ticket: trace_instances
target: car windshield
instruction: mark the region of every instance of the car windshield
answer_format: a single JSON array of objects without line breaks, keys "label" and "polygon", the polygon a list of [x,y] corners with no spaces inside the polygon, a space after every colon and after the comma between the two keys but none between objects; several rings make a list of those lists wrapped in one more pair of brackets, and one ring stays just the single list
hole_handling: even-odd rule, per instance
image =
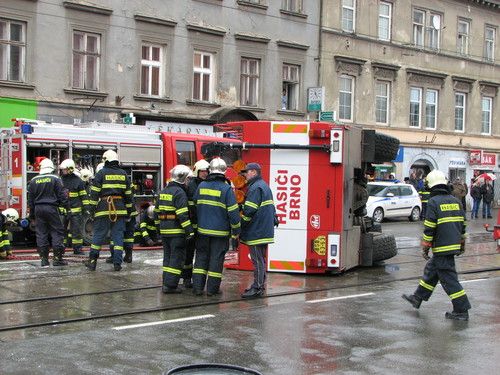
[{"label": "car windshield", "polygon": [[387,187],[386,185],[382,185],[368,184],[367,189],[369,196],[376,196],[378,197],[383,196],[386,194],[384,192]]}]

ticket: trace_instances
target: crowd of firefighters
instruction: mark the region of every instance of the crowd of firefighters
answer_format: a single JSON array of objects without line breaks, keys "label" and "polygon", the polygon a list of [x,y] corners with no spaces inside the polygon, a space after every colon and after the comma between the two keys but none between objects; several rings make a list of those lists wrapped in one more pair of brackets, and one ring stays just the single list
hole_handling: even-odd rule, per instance
[{"label": "crowd of firefighters", "polygon": [[[242,294],[244,298],[258,297],[264,294],[266,275],[265,256],[268,244],[274,241],[275,209],[271,190],[261,177],[261,166],[256,163],[243,164],[239,171],[239,176],[246,184],[246,193],[244,199],[237,203],[234,188],[225,175],[227,165],[222,158],[214,158],[209,162],[203,159],[196,162],[193,169],[184,165],[177,165],[171,169],[169,183],[156,195],[155,202],[143,207],[139,216],[134,201],[134,190],[126,171],[120,167],[117,152],[108,149],[102,156],[103,162],[97,166],[95,177],[85,170],[78,171],[72,159],[65,159],[59,166],[61,177],[54,174],[56,167],[49,158],[41,160],[39,174],[31,180],[28,186],[29,219],[35,223],[37,247],[42,267],[49,266],[49,249],[53,250],[53,266],[65,266],[68,262],[62,258],[66,248],[70,243],[75,255],[83,254],[83,225],[85,216],[93,217],[93,234],[89,256],[84,266],[95,272],[102,247],[109,242],[111,256],[105,261],[112,264],[115,271],[122,270],[122,262],[131,263],[133,246],[136,241],[145,246],[163,245],[163,293],[179,293],[183,290],[178,287],[182,278],[184,288],[193,288],[193,294],[213,296],[220,292],[224,259],[230,244],[236,249],[240,241],[248,246],[254,267],[254,283]],[[15,209],[9,208],[0,215],[1,240],[0,245],[0,256],[5,258],[11,255],[6,225],[17,221],[20,217]]]}]

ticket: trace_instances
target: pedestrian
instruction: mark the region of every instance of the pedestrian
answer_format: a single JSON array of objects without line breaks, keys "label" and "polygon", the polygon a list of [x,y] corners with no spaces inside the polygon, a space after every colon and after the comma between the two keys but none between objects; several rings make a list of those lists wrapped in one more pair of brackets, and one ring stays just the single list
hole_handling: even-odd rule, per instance
[{"label": "pedestrian", "polygon": [[222,158],[214,158],[210,163],[208,176],[205,181],[201,182],[194,198],[196,209],[198,238],[196,242],[196,254],[193,272],[193,294],[202,295],[206,284],[208,296],[214,296],[220,292],[224,259],[229,247],[229,238],[238,239],[241,229],[239,212],[235,196],[230,184],[225,176],[227,166]]},{"label": "pedestrian", "polygon": [[176,165],[170,172],[171,180],[167,185],[160,193],[159,199],[156,204],[156,212],[160,221],[160,234],[162,238],[164,254],[163,259],[163,274],[162,292],[167,294],[176,293],[181,293],[182,291],[178,286],[185,260],[186,252],[186,243],[194,240],[194,233],[191,222],[189,218],[188,205],[188,200],[186,192],[187,184],[192,173],[191,169],[187,166],[183,165]]},{"label": "pedestrian", "polygon": [[195,163],[193,172],[194,176],[190,180],[187,188],[188,204],[190,218],[195,234],[195,240],[188,242],[186,252],[186,257],[182,274],[183,284],[185,288],[192,288],[192,278],[193,264],[197,234],[196,206],[194,202],[194,197],[200,183],[205,180],[209,172],[209,164],[206,160],[202,159]]},{"label": "pedestrian", "polygon": [[415,172],[412,172],[410,175],[408,183],[412,185],[417,191],[419,190],[418,187],[418,180]]},{"label": "pedestrian", "polygon": [[460,177],[456,177],[454,181],[451,185],[450,187],[451,191],[451,194],[456,198],[457,198],[462,205],[464,212],[466,211],[466,203],[465,198],[468,192],[468,190],[467,185],[463,182],[462,181]]},{"label": "pedestrian", "polygon": [[428,201],[430,194],[430,190],[426,182],[424,182],[424,184],[423,189],[422,189],[418,191],[421,201],[422,209],[420,215],[420,220],[424,220],[425,219]]},{"label": "pedestrian", "polygon": [[491,180],[485,179],[484,183],[481,188],[481,192],[483,204],[482,211],[482,217],[485,218],[492,218],[491,211],[491,204],[493,200],[494,196],[494,192],[493,187]]},{"label": "pedestrian", "polygon": [[[457,320],[469,320],[468,311],[471,307],[467,295],[458,280],[454,257],[465,252],[465,213],[459,201],[448,192],[445,175],[441,171],[433,170],[427,175],[427,181],[432,193],[428,203],[422,239],[422,255],[427,261],[422,277],[416,290],[412,295],[403,294],[403,298],[412,304],[414,308],[418,309],[423,301],[428,301],[439,281],[451,300],[454,310],[445,314],[445,318]],[[432,248],[433,257],[429,257],[429,252]]]},{"label": "pedestrian", "polygon": [[151,204],[141,213],[139,225],[140,238],[140,242],[141,246],[153,246],[157,244],[160,240],[159,236],[158,227],[155,217],[155,206]]},{"label": "pedestrian", "polygon": [[71,239],[71,247],[72,245],[74,255],[80,255],[84,254],[82,249],[83,245],[83,213],[89,209],[89,201],[84,181],[75,173],[76,169],[75,162],[71,159],[66,159],[58,166],[62,173],[61,179],[64,187],[67,191],[69,198],[69,203],[70,209],[66,217],[67,221],[65,228],[67,230],[67,234],[66,238]]},{"label": "pedestrian", "polygon": [[35,221],[37,247],[41,260],[41,267],[49,267],[49,262],[48,257],[50,248],[49,235],[51,239],[52,247],[54,253],[53,266],[64,266],[68,263],[63,259],[64,249],[64,243],[63,243],[65,231],[64,226],[64,220],[61,216],[61,213],[66,213],[69,208],[68,198],[62,182],[60,178],[53,174],[55,168],[51,159],[45,158],[40,163],[39,175],[33,178],[28,185],[28,195],[29,219]]},{"label": "pedestrian", "polygon": [[478,214],[480,203],[481,205],[482,195],[481,191],[480,180],[476,181],[472,178],[471,183],[470,194],[473,200],[473,205],[471,215],[471,219],[478,218]]},{"label": "pedestrian", "polygon": [[269,244],[274,242],[274,227],[275,209],[272,192],[267,183],[262,179],[261,170],[261,166],[257,163],[248,163],[242,172],[245,176],[248,188],[242,210],[241,224],[242,228],[240,237],[240,241],[249,247],[250,255],[254,269],[254,279],[252,285],[242,294],[242,298],[253,298],[262,296],[264,294],[266,278],[266,270],[267,266],[266,262],[267,248]]},{"label": "pedestrian", "polygon": [[117,153],[113,150],[108,150],[103,154],[104,166],[96,174],[91,187],[90,202],[94,219],[93,236],[89,258],[85,265],[90,271],[95,271],[101,248],[105,241],[109,231],[113,245],[113,263],[115,271],[121,271],[122,258],[124,246],[124,236],[126,221],[129,221],[133,210],[133,198],[130,181],[126,172],[119,167],[119,161]]},{"label": "pedestrian", "polygon": [[19,213],[13,208],[8,208],[0,213],[0,260],[6,259],[12,255],[12,252],[10,244],[8,227],[16,223],[19,218]]}]

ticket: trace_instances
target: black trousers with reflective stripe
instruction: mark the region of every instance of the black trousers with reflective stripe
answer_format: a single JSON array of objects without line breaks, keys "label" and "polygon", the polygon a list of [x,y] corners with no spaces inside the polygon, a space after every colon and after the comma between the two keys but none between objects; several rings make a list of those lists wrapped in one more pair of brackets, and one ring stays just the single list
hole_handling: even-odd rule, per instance
[{"label": "black trousers with reflective stripe", "polygon": [[169,288],[177,288],[181,275],[184,264],[186,252],[186,241],[184,236],[178,237],[170,237],[162,236],[164,254],[163,261],[163,267],[167,267],[176,273],[163,270],[163,285]]},{"label": "black trousers with reflective stripe", "polygon": [[197,236],[198,235],[194,235],[196,236],[194,241],[189,241],[186,247],[186,256],[182,273],[182,279],[186,280],[192,278],[193,264],[194,257],[195,251],[195,243]]},{"label": "black trousers with reflective stripe", "polygon": [[193,289],[197,291],[203,291],[206,283],[207,289],[207,293],[214,294],[218,292],[221,284],[221,277],[208,276],[208,272],[212,272],[222,274],[225,255],[229,247],[229,237],[212,237],[200,234],[199,233],[196,242],[196,253],[194,269],[201,269],[207,271],[207,274],[204,274],[193,272]]},{"label": "black trousers with reflective stripe", "polygon": [[454,298],[453,294],[463,291],[463,288],[458,280],[458,276],[456,271],[455,264],[454,255],[442,255],[438,256],[433,256],[426,264],[420,284],[415,291],[415,295],[423,300],[427,301],[432,294],[434,288],[439,281],[443,288],[450,298],[452,298],[453,310],[457,312],[464,312],[471,308],[470,303],[465,293],[461,296]]},{"label": "black trousers with reflective stripe", "polygon": [[49,242],[49,234],[51,239],[52,245],[54,252],[64,252],[64,246],[63,242],[65,230],[64,229],[63,222],[59,213],[58,207],[51,205],[35,205],[36,229],[36,237],[37,247],[44,257],[48,255],[50,245]]},{"label": "black trousers with reflective stripe", "polygon": [[69,233],[71,233],[72,248],[76,250],[76,249],[80,249],[83,245],[82,237],[83,229],[83,214],[69,214]]}]

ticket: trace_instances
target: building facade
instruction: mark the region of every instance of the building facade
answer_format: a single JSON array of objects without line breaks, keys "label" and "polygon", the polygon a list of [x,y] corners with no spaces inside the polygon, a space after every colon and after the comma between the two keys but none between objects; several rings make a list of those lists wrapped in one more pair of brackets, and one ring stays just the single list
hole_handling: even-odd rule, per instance
[{"label": "building facade", "polygon": [[154,120],[162,123],[209,124],[238,119],[289,119],[300,120],[305,118],[305,87],[317,86],[320,3],[316,1],[282,0],[161,0],[143,1],[121,0],[3,0],[0,6],[0,126],[10,126],[10,118],[19,117],[66,123],[94,121],[119,122],[127,114],[139,124]]},{"label": "building facade", "polygon": [[[326,92],[325,109],[336,111],[338,120],[347,123],[355,123],[400,138],[401,146],[398,158],[392,163],[376,167],[377,177],[383,178],[393,171],[400,180],[412,172],[423,175],[436,167],[448,174],[451,180],[460,177],[468,183],[476,175],[485,171],[499,174],[500,132],[500,101],[498,95],[500,83],[500,52],[498,46],[500,19],[500,1],[450,0],[442,1],[418,0],[324,0],[322,10],[320,81]],[[500,199],[498,182],[496,199]]]}]

